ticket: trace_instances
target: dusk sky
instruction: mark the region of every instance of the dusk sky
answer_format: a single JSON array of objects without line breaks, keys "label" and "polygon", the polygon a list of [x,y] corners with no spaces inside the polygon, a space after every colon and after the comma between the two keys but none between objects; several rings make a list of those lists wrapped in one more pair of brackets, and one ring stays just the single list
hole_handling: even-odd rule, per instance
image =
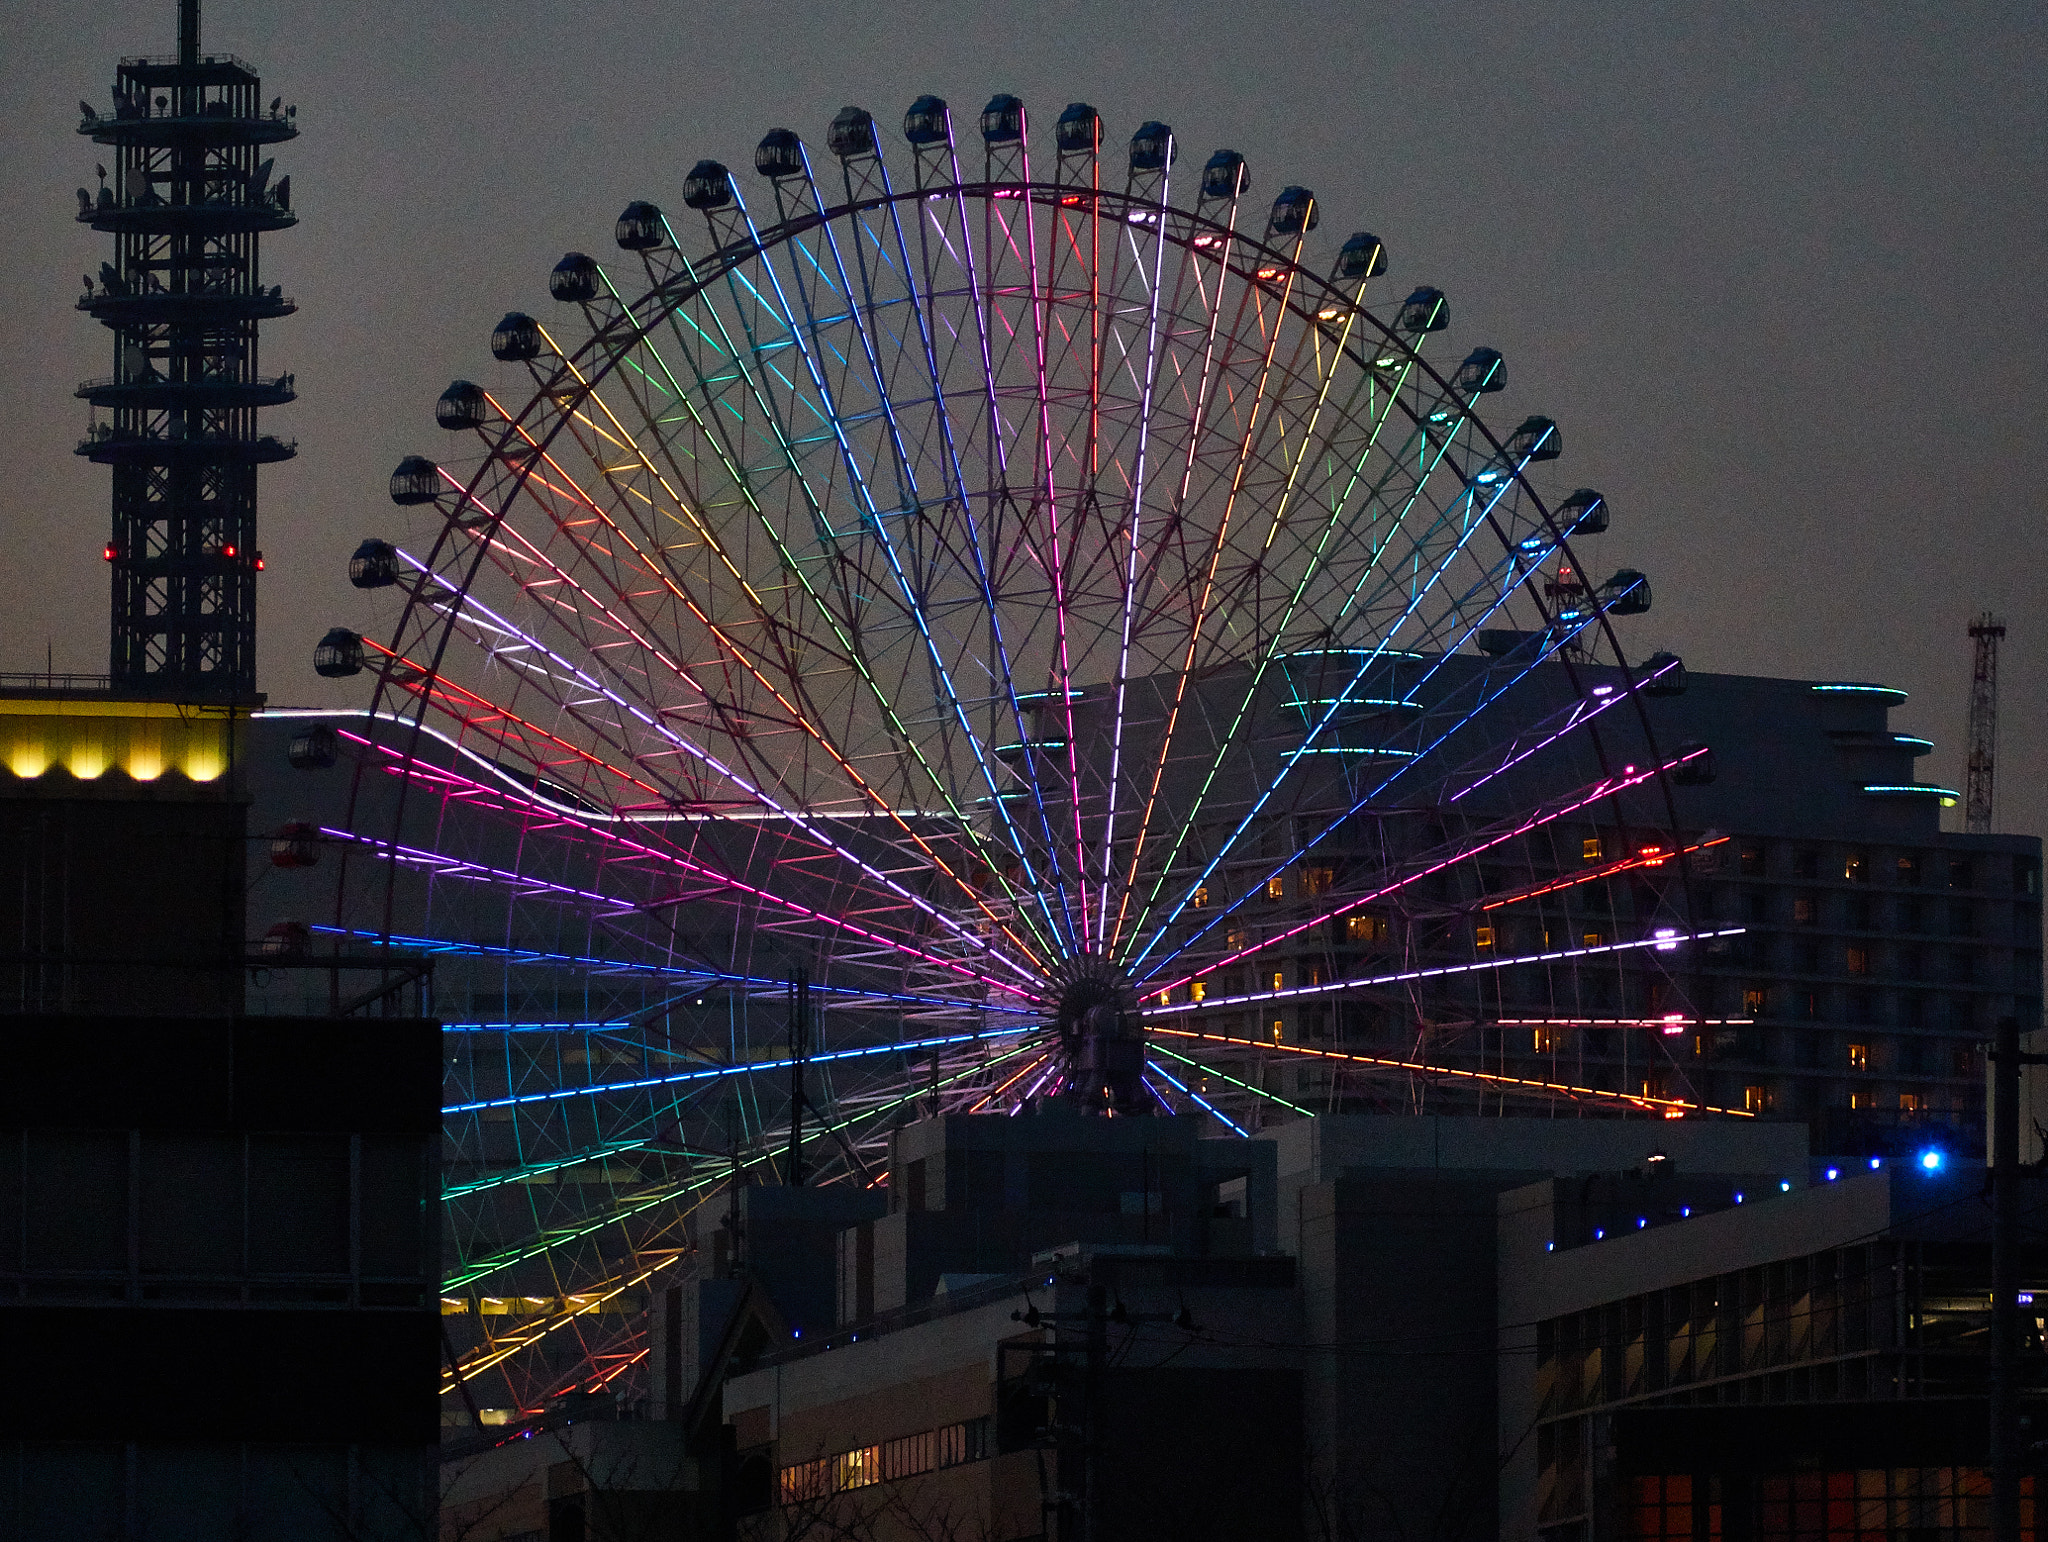
[{"label": "dusk sky", "polygon": [[[300,402],[264,417],[301,455],[263,474],[260,682],[275,703],[359,701],[362,682],[321,682],[308,661],[322,631],[382,616],[346,583],[346,557],[362,536],[404,533],[384,482],[401,455],[440,449],[431,403],[455,375],[512,386],[518,368],[489,358],[489,328],[509,308],[549,315],[546,272],[568,248],[611,260],[613,218],[634,197],[677,208],[683,173],[705,155],[745,172],[765,130],[787,125],[816,144],[842,104],[873,110],[895,157],[903,107],[930,91],[970,116],[996,91],[1019,94],[1041,124],[1074,99],[1099,108],[1114,161],[1139,121],[1165,119],[1196,162],[1221,145],[1246,154],[1258,196],[1298,182],[1317,192],[1329,247],[1365,227],[1387,243],[1387,299],[1429,282],[1451,297],[1453,359],[1479,343],[1502,350],[1510,382],[1488,419],[1555,416],[1566,445],[1558,476],[1606,492],[1615,520],[1588,560],[1651,575],[1655,609],[1618,625],[1633,656],[1668,647],[1695,669],[1885,682],[1911,692],[1892,725],[1936,740],[1920,779],[1962,786],[1969,616],[1989,607],[2007,621],[1997,829],[2048,829],[2046,501],[2039,488],[2048,307],[2037,273],[2048,235],[2048,10],[2038,5],[1290,4],[836,4],[298,5],[209,0],[204,45],[249,60],[299,113],[302,137],[277,152],[302,222],[264,245],[265,272],[301,309],[264,331],[265,372],[295,372]],[[110,336],[72,307],[110,243],[73,221],[74,194],[109,152],[75,133],[80,98],[105,108],[117,58],[173,50],[173,0],[105,0],[91,7],[11,6],[0,24],[0,269],[10,277],[0,343],[11,474],[0,498],[0,670],[106,669],[108,474],[71,454],[88,418],[75,383],[110,371]]]}]

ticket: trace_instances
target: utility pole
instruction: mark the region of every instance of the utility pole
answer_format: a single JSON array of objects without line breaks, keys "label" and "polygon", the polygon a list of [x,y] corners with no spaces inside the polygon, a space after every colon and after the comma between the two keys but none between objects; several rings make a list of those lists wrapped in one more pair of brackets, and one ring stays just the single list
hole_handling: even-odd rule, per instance
[{"label": "utility pole", "polygon": [[1997,729],[1997,663],[1999,644],[2007,629],[1988,610],[1967,628],[1973,644],[1973,670],[1968,719],[1968,754],[1966,778],[1966,832],[1974,834],[1990,833],[1993,807]]},{"label": "utility pole", "polygon": [[807,970],[799,966],[790,977],[788,996],[791,1067],[791,1099],[787,1175],[788,1186],[799,1187],[803,1184],[801,1160],[802,1114],[804,1103],[804,1069],[809,1037],[810,995]]},{"label": "utility pole", "polygon": [[2007,1016],[1997,1022],[1993,1047],[1992,1105],[1992,1298],[1989,1445],[1992,1474],[1992,1542],[2020,1542],[2021,1436],[2019,1402],[2019,1185],[2023,1176],[2019,1161],[2019,1102],[2021,1066],[2048,1062],[2048,1056],[2021,1053],[2018,1018]]}]

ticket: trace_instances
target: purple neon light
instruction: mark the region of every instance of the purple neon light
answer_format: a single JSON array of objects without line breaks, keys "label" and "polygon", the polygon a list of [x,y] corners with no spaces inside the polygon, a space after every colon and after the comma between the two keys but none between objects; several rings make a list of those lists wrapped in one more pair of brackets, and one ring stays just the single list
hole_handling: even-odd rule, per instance
[{"label": "purple neon light", "polygon": [[[708,767],[778,817],[785,819],[815,842],[940,923],[943,927],[1030,982],[1034,978],[1025,965],[996,950],[990,941],[980,937],[924,899],[812,827],[809,821],[697,744],[667,728],[656,717],[623,698],[484,605],[457,594],[446,613],[460,623],[476,614],[520,641],[563,670],[574,683],[597,693],[653,730],[664,741]],[[446,588],[454,588],[408,553],[400,552],[405,561]],[[456,717],[446,706],[439,709]]]},{"label": "purple neon light", "polygon": [[[730,1066],[716,1066],[659,1077],[587,1085],[444,1106],[444,1113],[468,1113],[494,1108],[518,1106],[786,1070],[798,1063],[791,1058]],[[1029,1027],[994,1030],[981,1034],[959,1034],[805,1055],[805,1065],[874,1057],[1010,1037],[1034,1031]]]},{"label": "purple neon light", "polygon": [[1412,872],[1403,878],[1327,912],[1162,985],[1151,987],[1151,993],[1175,989],[1305,932],[1314,930],[1410,885],[1525,834],[1708,753],[1701,747],[1660,766],[1639,770],[1632,768],[1623,776],[1604,779],[1575,800],[1546,813],[1533,816],[1516,827]]},{"label": "purple neon light", "polygon": [[[974,981],[1009,996],[1029,999],[1029,993],[950,959],[871,930],[841,916],[831,916],[688,859],[676,852],[630,839],[618,831],[564,818],[591,836],[652,860],[681,870],[708,883],[773,906],[794,917],[828,923],[837,930]],[[410,762],[409,768],[391,767],[417,776],[425,774],[488,795],[515,801],[517,795],[489,786],[451,769]],[[415,849],[324,828],[321,833],[393,853]],[[396,761],[404,759],[394,748],[343,730],[341,736]],[[449,860],[432,853],[419,853],[421,862]],[[587,897],[616,905],[624,903],[593,893]],[[508,875],[521,884],[534,881],[517,875]],[[563,812],[551,806],[550,813]]]},{"label": "purple neon light", "polygon": [[1147,1007],[1143,1014],[1149,1018],[1181,1015],[1224,1007],[1266,1003],[1425,979],[1491,971],[1523,964],[1534,964],[1645,949],[1668,950],[1680,943],[1743,935],[1747,928],[1735,927],[1683,934],[1667,927],[1649,938],[1452,965],[1447,965],[1271,991],[1215,998],[1199,1003]]}]

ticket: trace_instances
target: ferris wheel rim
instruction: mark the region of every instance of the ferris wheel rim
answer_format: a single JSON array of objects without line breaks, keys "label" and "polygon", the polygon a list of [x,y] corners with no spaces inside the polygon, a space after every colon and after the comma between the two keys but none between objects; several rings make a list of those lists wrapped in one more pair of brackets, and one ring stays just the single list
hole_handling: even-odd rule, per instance
[{"label": "ferris wheel rim", "polygon": [[[731,244],[619,307],[618,314],[569,353],[554,348],[554,369],[543,379],[535,369],[535,388],[517,415],[503,415],[478,470],[457,494],[457,506],[485,508],[485,519],[466,532],[475,537],[454,603],[443,615],[430,662],[423,667],[388,651],[379,661],[373,709],[405,681],[430,686],[440,678],[459,609],[484,568],[504,520],[535,466],[568,424],[568,414],[556,409],[543,439],[528,435],[529,448],[494,510],[476,496],[493,467],[505,466],[508,448],[544,406],[589,397],[617,367],[621,358],[684,304],[745,263],[762,259],[805,232],[881,208],[945,198],[994,200],[999,193],[1053,208],[1071,208],[1076,200],[1116,209],[1155,214],[1161,240],[1193,253],[1198,229],[1285,264],[1291,279],[1314,285],[1403,351],[1405,368],[1417,369],[1447,397],[1454,388],[1428,359],[1360,303],[1281,251],[1194,211],[1105,189],[1042,181],[961,181],[923,185],[855,200],[769,226],[754,241]],[[1520,464],[1511,462],[1512,479],[1552,538],[1552,548],[1575,564],[1567,536]],[[1595,599],[1594,620],[1621,669],[1627,693],[1636,699],[1638,686],[1607,612]],[[1481,415],[1468,409],[1469,422],[1497,456],[1507,455],[1505,444]],[[429,567],[457,537],[457,521],[445,518],[426,560]],[[1517,582],[1547,621],[1531,568]],[[1305,327],[1317,325],[1306,304],[1289,299],[1283,303]],[[415,588],[397,627],[402,638],[422,597]],[[1249,259],[1227,268],[1244,280],[1257,282],[1256,263]],[[1489,509],[1484,517],[1504,550],[1511,545]],[[1392,402],[1419,426],[1414,405],[1395,394]],[[1560,657],[1578,695],[1585,695],[1569,657]],[[1639,727],[1654,746],[1654,734],[1637,698]],[[1346,345],[1356,367],[1371,368],[1360,349]],[[576,370],[594,358],[601,361],[596,370]],[[1169,231],[1168,214],[1187,228]]]}]

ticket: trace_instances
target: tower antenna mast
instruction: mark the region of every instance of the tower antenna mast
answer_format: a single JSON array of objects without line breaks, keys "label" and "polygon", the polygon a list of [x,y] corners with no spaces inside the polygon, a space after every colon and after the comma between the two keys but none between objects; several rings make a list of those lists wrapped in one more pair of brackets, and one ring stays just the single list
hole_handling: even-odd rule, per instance
[{"label": "tower antenna mast", "polygon": [[1997,730],[1997,660],[2000,641],[2007,630],[1988,610],[1970,625],[1967,632],[1973,643],[1973,672],[1969,708],[1966,795],[1966,831],[1975,835],[1990,832],[1993,808]]}]

